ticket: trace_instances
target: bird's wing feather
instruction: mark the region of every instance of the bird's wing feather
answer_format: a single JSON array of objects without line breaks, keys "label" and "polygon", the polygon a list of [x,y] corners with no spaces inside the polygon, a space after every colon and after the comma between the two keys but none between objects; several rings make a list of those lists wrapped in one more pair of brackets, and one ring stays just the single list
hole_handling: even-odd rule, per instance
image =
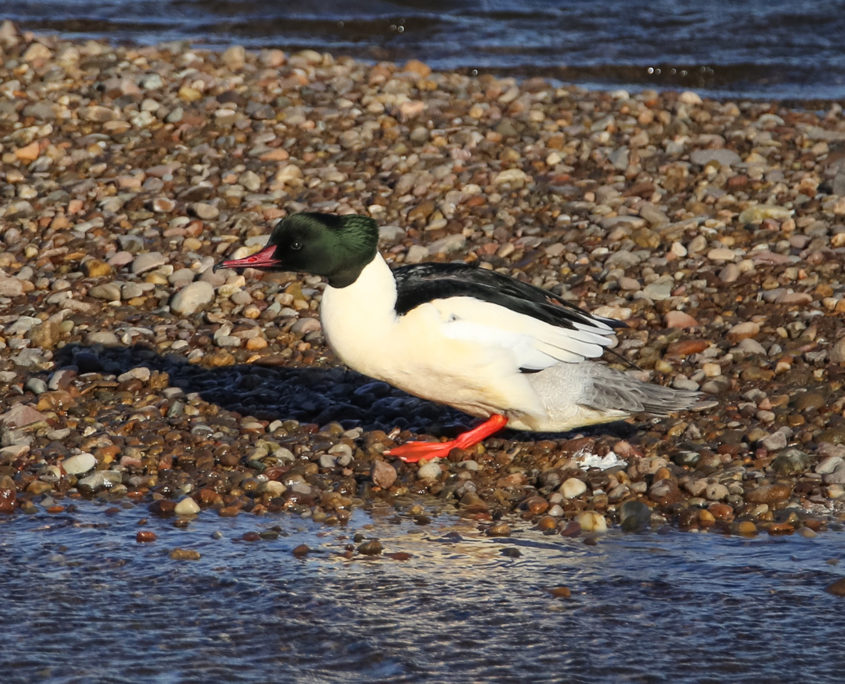
[{"label": "bird's wing feather", "polygon": [[604,348],[612,342],[612,330],[608,329],[606,337],[596,333],[554,326],[525,314],[491,303],[464,296],[435,300],[429,303],[439,312],[443,335],[449,338],[475,342],[489,348],[504,348],[514,356],[517,368],[535,370],[545,368],[559,362],[577,363],[585,359],[601,356]]},{"label": "bird's wing feather", "polygon": [[494,271],[462,263],[425,263],[403,266],[394,271],[397,289],[396,312],[401,316],[418,305],[437,299],[465,296],[496,304],[559,327],[597,332],[601,335],[607,335],[615,328],[625,327],[625,322],[594,315],[562,300],[553,293]]},{"label": "bird's wing feather", "polygon": [[423,304],[429,303],[435,306],[439,313],[444,335],[452,338],[478,342],[487,346],[507,348],[513,353],[520,368],[534,370],[545,368],[558,362],[576,362],[601,356],[603,349],[614,342],[614,329],[626,325],[621,322],[596,316],[564,302],[551,293],[492,271],[461,264],[421,264],[402,267],[394,272],[397,283],[397,314],[402,315]]}]

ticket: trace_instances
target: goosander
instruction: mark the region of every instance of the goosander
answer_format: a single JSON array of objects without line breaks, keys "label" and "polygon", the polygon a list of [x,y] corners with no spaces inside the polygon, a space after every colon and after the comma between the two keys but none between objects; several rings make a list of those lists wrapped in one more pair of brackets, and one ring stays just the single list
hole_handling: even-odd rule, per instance
[{"label": "goosander", "polygon": [[468,448],[505,427],[527,431],[560,432],[583,426],[620,420],[639,413],[662,415],[691,407],[698,394],[643,382],[603,364],[587,360],[597,358],[615,340],[613,329],[626,326],[623,322],[595,315],[565,302],[553,293],[493,271],[462,263],[422,263],[391,269],[376,248],[379,234],[376,222],[367,216],[297,213],[278,221],[265,248],[250,256],[221,262],[218,267],[304,272],[325,277],[328,282],[322,297],[321,318],[325,339],[341,361],[356,371],[391,384],[411,394],[451,406],[486,421],[447,442],[409,442],[385,452],[408,462],[447,456],[453,448]]}]

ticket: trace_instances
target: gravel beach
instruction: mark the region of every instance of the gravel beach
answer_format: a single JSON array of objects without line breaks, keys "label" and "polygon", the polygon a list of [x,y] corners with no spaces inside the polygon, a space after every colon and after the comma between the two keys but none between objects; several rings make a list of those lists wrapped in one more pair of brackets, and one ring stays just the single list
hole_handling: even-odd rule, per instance
[{"label": "gravel beach", "polygon": [[[515,515],[548,532],[592,540],[610,525],[633,531],[666,525],[734,534],[814,534],[845,522],[845,124],[839,104],[797,111],[772,102],[702,100],[696,93],[596,92],[546,82],[433,72],[422,62],[368,64],[312,51],[204,51],[183,43],[136,48],[23,34],[8,22],[0,26],[0,513],[63,511],[81,497],[140,505],[183,526],[195,515],[290,514],[343,525],[354,508],[386,502],[423,523],[437,507],[474,519],[491,536],[508,536]],[[627,321],[615,352],[651,381],[704,393],[697,410],[657,421],[645,418],[564,435],[504,434],[442,460],[412,465],[381,456],[385,450],[412,437],[451,436],[475,420],[343,369],[323,341],[318,315],[320,278],[211,270],[221,259],[244,256],[264,244],[276,219],[299,210],[370,214],[382,225],[381,250],[392,264],[458,260],[478,263],[551,290],[591,312]],[[378,543],[364,542],[358,553],[379,554]]]}]

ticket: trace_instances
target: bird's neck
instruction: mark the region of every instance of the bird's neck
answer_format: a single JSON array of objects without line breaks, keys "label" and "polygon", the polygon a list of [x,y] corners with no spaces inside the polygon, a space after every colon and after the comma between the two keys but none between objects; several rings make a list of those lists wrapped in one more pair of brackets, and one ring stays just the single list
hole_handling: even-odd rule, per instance
[{"label": "bird's neck", "polygon": [[359,337],[374,334],[384,334],[395,322],[396,283],[392,272],[380,254],[376,253],[373,259],[364,268],[356,280],[347,286],[339,288],[328,285],[323,294],[321,306],[321,316],[324,332],[328,342],[336,349],[343,344],[340,340],[353,336]]}]

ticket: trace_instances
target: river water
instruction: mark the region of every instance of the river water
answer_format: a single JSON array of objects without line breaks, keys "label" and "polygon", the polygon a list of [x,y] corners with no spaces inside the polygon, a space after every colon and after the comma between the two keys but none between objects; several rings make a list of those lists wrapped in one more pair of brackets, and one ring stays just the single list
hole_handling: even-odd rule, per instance
[{"label": "river water", "polygon": [[568,0],[362,0],[352,3],[341,0],[285,0],[4,0],[1,15],[29,29],[55,31],[71,37],[95,37],[125,42],[154,43],[181,39],[218,47],[237,43],[252,47],[309,48],[371,60],[401,61],[414,57],[441,69],[463,69],[524,76],[540,75],[592,87],[693,89],[708,95],[800,100],[845,98],[845,0],[708,0]]},{"label": "river water", "polygon": [[[751,539],[676,532],[636,534],[607,533],[594,545],[515,526],[513,537],[494,539],[483,536],[474,524],[441,513],[422,526],[390,509],[355,513],[347,529],[330,528],[289,516],[221,518],[207,511],[183,530],[164,519],[148,518],[146,506],[107,506],[80,501],[72,511],[0,518],[0,582],[4,599],[0,670],[3,682],[165,682],[256,681],[355,682],[624,681],[841,682],[845,659],[845,599],[824,592],[824,587],[845,574],[845,532],[828,532],[816,538],[762,536]],[[378,538],[385,548],[381,557],[343,556],[354,535]],[[199,551],[200,560],[174,560],[168,555],[174,547]],[[146,545],[135,541],[138,529],[155,531],[159,539]],[[279,537],[245,542],[245,532]],[[301,543],[312,549],[302,558],[291,553]],[[555,597],[550,590],[565,585],[569,598]]]}]

